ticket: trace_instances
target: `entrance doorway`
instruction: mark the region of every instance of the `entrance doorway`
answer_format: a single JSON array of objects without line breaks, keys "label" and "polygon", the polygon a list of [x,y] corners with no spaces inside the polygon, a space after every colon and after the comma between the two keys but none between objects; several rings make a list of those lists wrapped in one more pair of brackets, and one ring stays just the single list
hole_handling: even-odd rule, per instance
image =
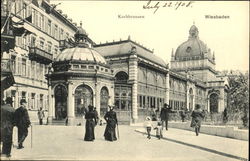
[{"label": "entrance doorway", "polygon": [[131,91],[132,93],[132,88],[130,84],[126,83],[128,82],[128,77],[127,73],[120,71],[122,72],[118,72],[115,77],[115,105],[116,109],[115,109],[117,112],[118,120],[125,123],[126,122],[130,122],[131,117],[132,105],[132,96]]},{"label": "entrance doorway", "polygon": [[59,86],[56,86],[54,94],[55,96],[55,116],[56,120],[58,120],[65,119],[67,116],[67,92],[66,88],[62,85],[57,85]]},{"label": "entrance doorway", "polygon": [[218,98],[219,98],[218,94],[214,93],[212,93],[209,98],[210,107],[209,107],[210,109],[210,113],[217,113],[218,111]]}]

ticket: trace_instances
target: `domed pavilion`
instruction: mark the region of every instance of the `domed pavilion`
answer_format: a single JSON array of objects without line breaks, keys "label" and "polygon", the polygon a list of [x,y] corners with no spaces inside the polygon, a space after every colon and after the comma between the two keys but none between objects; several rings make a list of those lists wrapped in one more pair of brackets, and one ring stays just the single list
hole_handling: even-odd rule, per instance
[{"label": "domed pavilion", "polygon": [[100,114],[100,105],[107,107],[108,104],[113,103],[112,99],[114,94],[113,84],[114,80],[110,67],[102,55],[92,48],[92,45],[85,30],[81,27],[78,27],[78,31],[74,34],[75,42],[72,42],[71,45],[62,50],[62,51],[54,60],[52,64],[52,69],[48,75],[49,79],[49,97],[51,104],[49,110],[49,122],[59,120],[63,120],[67,119],[69,125],[75,125],[81,122],[83,116],[89,105],[92,105],[97,108],[97,110]]}]

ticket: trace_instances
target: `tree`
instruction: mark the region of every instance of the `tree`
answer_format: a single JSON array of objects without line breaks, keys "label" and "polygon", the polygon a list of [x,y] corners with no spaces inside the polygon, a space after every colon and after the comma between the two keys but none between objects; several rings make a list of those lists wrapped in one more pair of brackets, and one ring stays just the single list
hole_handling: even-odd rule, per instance
[{"label": "tree", "polygon": [[237,113],[241,114],[241,118],[245,127],[248,127],[249,125],[249,73],[247,72],[244,74],[240,72],[239,74],[234,74],[231,72],[232,73],[228,75],[228,80],[230,89],[229,90],[229,101],[228,112],[231,113]]}]

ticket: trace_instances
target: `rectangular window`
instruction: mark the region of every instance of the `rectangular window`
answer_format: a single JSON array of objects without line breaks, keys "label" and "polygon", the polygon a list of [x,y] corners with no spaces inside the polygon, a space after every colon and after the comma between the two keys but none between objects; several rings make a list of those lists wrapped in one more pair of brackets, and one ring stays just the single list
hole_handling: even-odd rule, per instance
[{"label": "rectangular window", "polygon": [[12,69],[14,74],[16,74],[16,56],[11,56]]},{"label": "rectangular window", "polygon": [[59,34],[60,37],[59,38],[60,40],[64,40],[64,36],[63,38],[64,32],[62,28],[60,31],[60,36]]},{"label": "rectangular window", "polygon": [[47,52],[50,53],[52,52],[52,46],[50,42],[49,41],[47,45],[48,49],[47,47]]},{"label": "rectangular window", "polygon": [[40,107],[43,107],[43,94],[40,94]]},{"label": "rectangular window", "polygon": [[58,47],[56,46],[54,46],[54,55],[56,56],[58,53]]},{"label": "rectangular window", "polygon": [[58,39],[58,27],[59,26],[55,25],[55,38]]},{"label": "rectangular window", "polygon": [[38,11],[35,10],[35,26],[39,27],[38,24],[39,19],[38,18]]},{"label": "rectangular window", "polygon": [[141,109],[142,105],[142,96],[140,94],[139,99],[139,106]]},{"label": "rectangular window", "polygon": [[35,78],[35,70],[36,72],[35,67],[35,61],[32,61],[31,64],[31,78]]},{"label": "rectangular window", "polygon": [[22,59],[22,76],[26,76],[26,59]]},{"label": "rectangular window", "polygon": [[31,109],[35,109],[35,95],[36,97],[35,93],[32,93],[31,96],[31,103],[30,107]]},{"label": "rectangular window", "polygon": [[50,36],[51,34],[51,20],[48,20],[48,30],[47,32]]},{"label": "rectangular window", "polygon": [[35,47],[36,45],[36,37],[32,36],[31,35],[31,40],[30,45],[31,47]]},{"label": "rectangular window", "polygon": [[22,99],[26,99],[26,92],[22,92]]},{"label": "rectangular window", "polygon": [[44,41],[42,40],[40,40],[40,49],[44,50]]},{"label": "rectangular window", "polygon": [[41,69],[40,78],[42,80],[44,80],[44,71],[43,64],[40,64],[40,71]]},{"label": "rectangular window", "polygon": [[37,76],[36,79],[40,79],[39,78],[41,74],[40,66],[38,62],[36,65],[36,72]]},{"label": "rectangular window", "polygon": [[23,18],[26,18],[28,14],[27,13],[27,6],[24,2],[23,5]]},{"label": "rectangular window", "polygon": [[27,77],[31,78],[30,77],[30,72],[31,68],[30,65],[31,65],[30,62],[31,64],[30,60],[27,60]]},{"label": "rectangular window", "polygon": [[44,17],[41,13],[40,17],[41,15],[41,30],[44,31]]}]

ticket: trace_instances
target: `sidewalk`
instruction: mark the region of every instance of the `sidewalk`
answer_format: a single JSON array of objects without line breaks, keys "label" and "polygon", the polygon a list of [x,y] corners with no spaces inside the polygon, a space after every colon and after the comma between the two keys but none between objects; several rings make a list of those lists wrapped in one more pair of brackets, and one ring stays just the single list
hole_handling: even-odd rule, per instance
[{"label": "sidewalk", "polygon": [[[163,140],[166,141],[166,140],[191,147],[196,148],[214,153],[232,158],[242,160],[247,160],[248,158],[248,141],[239,140],[228,138],[203,134],[202,133],[197,136],[196,137],[195,132],[191,131],[184,130],[172,128],[169,128],[167,132],[164,128],[163,133]],[[145,128],[140,127],[135,130],[135,131],[141,133],[146,134],[146,132]],[[155,136],[155,130],[152,130],[151,133],[152,136]],[[135,126],[141,125],[139,124],[137,125],[132,125]]]}]

